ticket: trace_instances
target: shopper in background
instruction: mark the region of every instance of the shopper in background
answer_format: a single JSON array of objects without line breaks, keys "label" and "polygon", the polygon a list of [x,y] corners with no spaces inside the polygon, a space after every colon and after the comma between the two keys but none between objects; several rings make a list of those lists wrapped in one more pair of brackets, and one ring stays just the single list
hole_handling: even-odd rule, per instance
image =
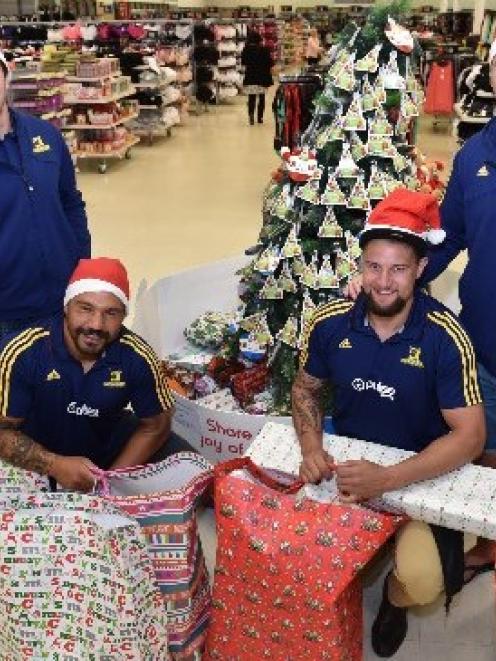
[{"label": "shopper in background", "polygon": [[60,311],[66,283],[79,259],[90,255],[90,240],[84,203],[76,186],[74,169],[70,154],[60,132],[47,122],[9,108],[7,101],[9,78],[9,67],[4,55],[0,54],[0,338],[39,322]]},{"label": "shopper in background", "polygon": [[309,33],[306,49],[306,60],[309,65],[314,65],[318,63],[320,59],[323,50],[319,40],[318,31],[315,29],[311,29]]},{"label": "shopper in background", "polygon": [[[318,308],[304,337],[300,370],[293,387],[293,417],[302,452],[300,475],[305,482],[317,482],[336,473],[338,489],[344,502],[355,503],[446,473],[479,457],[485,441],[485,426],[472,345],[455,316],[437,301],[415,286],[426,265],[427,242],[441,239],[438,205],[433,195],[397,189],[377,205],[370,215],[360,239],[362,250],[363,290],[355,303],[337,300]],[[412,520],[400,529],[396,538],[394,569],[385,581],[382,603],[372,629],[372,647],[379,657],[389,657],[396,653],[407,633],[407,610],[410,606],[431,604],[445,589],[447,601],[462,588],[464,576],[463,533]],[[323,448],[321,394],[326,380],[333,385],[334,406],[333,423],[339,435],[366,440],[418,453],[394,465],[382,466],[363,459],[336,464]]]},{"label": "shopper in background", "polygon": [[[268,88],[273,85],[273,80],[271,70],[274,64],[271,57],[270,49],[262,44],[262,39],[260,33],[253,31],[248,32],[246,44],[241,56],[241,62],[245,66],[244,85],[244,91],[248,96],[248,112],[250,125],[254,125],[255,121],[255,110],[257,110],[257,120],[259,124],[263,124],[263,119],[265,107],[265,94]],[[257,105],[257,95],[258,97],[258,108]]]},{"label": "shopper in background", "polygon": [[[126,270],[116,258],[81,259],[67,285],[64,300],[64,317],[58,315],[43,327],[31,328],[4,340],[0,356],[0,457],[14,465],[48,475],[65,488],[86,491],[94,485],[96,468],[123,467],[146,463],[155,454],[171,450],[169,439],[173,406],[173,399],[155,353],[146,342],[123,326],[129,303],[129,285]],[[174,450],[186,449],[184,444]],[[126,410],[131,403],[133,412]]]}]

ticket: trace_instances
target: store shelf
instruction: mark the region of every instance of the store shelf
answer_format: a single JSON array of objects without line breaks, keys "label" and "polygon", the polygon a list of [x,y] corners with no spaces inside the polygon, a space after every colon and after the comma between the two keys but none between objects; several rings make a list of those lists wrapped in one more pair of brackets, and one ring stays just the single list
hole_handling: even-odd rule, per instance
[{"label": "store shelf", "polygon": [[134,86],[130,86],[128,89],[118,94],[107,97],[87,99],[77,99],[64,97],[64,103],[67,105],[85,105],[102,104],[106,104],[114,102],[132,95],[136,92],[136,88]]},{"label": "store shelf", "polygon": [[110,124],[73,124],[69,124],[64,127],[65,128],[73,130],[86,130],[90,129],[95,130],[106,130],[111,129],[137,118],[139,115],[137,112],[128,116],[123,117]]},{"label": "store shelf", "polygon": [[104,82],[108,80],[121,77],[122,73],[119,71],[114,73],[103,76],[95,77],[85,77],[69,76],[66,78],[67,82],[77,82],[75,83],[82,82],[91,83],[100,82]]},{"label": "store shelf", "polygon": [[172,84],[166,81],[161,81],[163,82],[149,83],[135,83],[134,85],[136,89],[160,89]]},{"label": "store shelf", "polygon": [[101,161],[104,160],[113,158],[122,159],[125,157],[129,149],[140,142],[140,139],[137,135],[130,140],[122,147],[120,149],[109,152],[104,153],[88,152],[83,152],[77,151],[73,152],[73,155],[81,159],[97,159]]}]

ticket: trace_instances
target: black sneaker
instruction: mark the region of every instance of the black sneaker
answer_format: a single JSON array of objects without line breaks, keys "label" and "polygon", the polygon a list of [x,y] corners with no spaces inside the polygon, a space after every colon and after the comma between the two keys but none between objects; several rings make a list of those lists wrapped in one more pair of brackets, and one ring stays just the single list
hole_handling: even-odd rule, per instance
[{"label": "black sneaker", "polygon": [[402,644],[406,636],[408,628],[407,612],[407,608],[396,607],[389,602],[388,597],[388,576],[384,582],[382,602],[372,627],[371,643],[373,650],[377,656],[384,658],[388,658],[394,655],[398,650]]},{"label": "black sneaker", "polygon": [[254,125],[255,121],[254,123],[254,118],[250,117],[249,119],[249,123],[250,125]]}]

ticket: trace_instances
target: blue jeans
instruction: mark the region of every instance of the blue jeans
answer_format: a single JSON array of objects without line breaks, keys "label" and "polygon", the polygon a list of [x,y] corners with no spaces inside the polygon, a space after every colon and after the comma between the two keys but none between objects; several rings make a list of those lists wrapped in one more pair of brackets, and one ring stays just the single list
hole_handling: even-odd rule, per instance
[{"label": "blue jeans", "polygon": [[486,422],[487,436],[485,451],[496,452],[496,377],[489,373],[483,365],[478,363],[478,375],[483,399]]}]

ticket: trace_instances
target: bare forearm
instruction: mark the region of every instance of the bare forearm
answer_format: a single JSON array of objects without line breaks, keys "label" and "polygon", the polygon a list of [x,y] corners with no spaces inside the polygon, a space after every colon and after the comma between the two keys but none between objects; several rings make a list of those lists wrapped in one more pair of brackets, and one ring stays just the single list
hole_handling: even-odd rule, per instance
[{"label": "bare forearm", "polygon": [[478,445],[468,441],[465,435],[460,432],[452,432],[436,440],[418,454],[388,468],[387,473],[388,491],[398,489],[414,482],[435,478],[474,460],[479,455]]},{"label": "bare forearm", "polygon": [[34,471],[41,474],[50,475],[56,458],[55,454],[48,451],[39,444],[27,436],[17,429],[2,429],[0,432],[0,457],[11,464],[24,469]]},{"label": "bare forearm", "polygon": [[293,386],[292,393],[292,411],[293,421],[302,450],[303,454],[308,451],[322,447],[322,410],[320,400],[320,388],[310,388],[303,383],[301,378],[297,377]]}]

